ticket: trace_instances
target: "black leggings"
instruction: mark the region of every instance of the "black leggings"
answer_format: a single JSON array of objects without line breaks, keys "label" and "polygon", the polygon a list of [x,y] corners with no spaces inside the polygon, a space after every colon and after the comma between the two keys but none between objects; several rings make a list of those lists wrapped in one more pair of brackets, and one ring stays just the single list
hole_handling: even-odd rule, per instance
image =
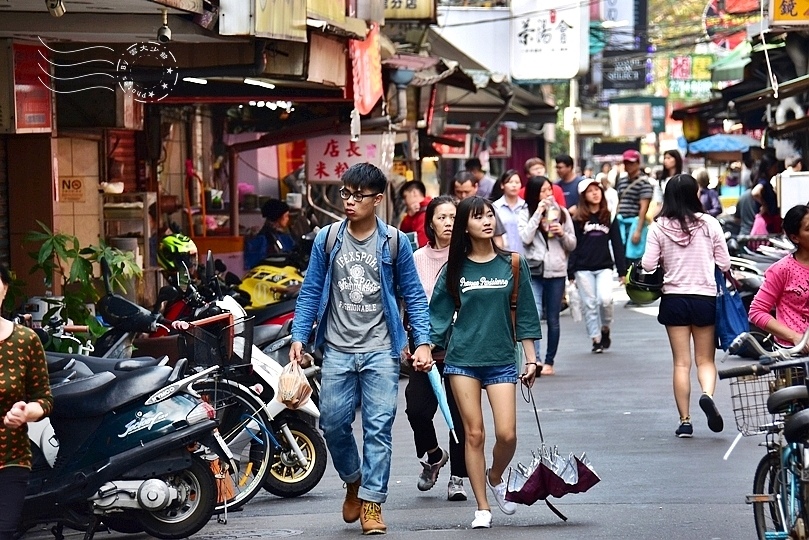
[{"label": "black leggings", "polygon": [[0,486],[2,486],[3,494],[0,498],[0,540],[13,540],[17,530],[22,511],[30,471],[26,468],[15,466],[0,468]]},{"label": "black leggings", "polygon": [[[414,440],[418,458],[439,445],[433,420],[438,407],[438,403],[430,382],[427,373],[413,370],[411,374],[405,391],[406,403],[406,413],[414,434]],[[451,476],[467,477],[464,448],[465,444],[465,437],[462,420],[453,396],[450,384],[445,384],[447,399],[456,434],[459,442],[456,444],[450,433],[449,451]],[[440,362],[435,364],[443,376],[444,364]]]}]

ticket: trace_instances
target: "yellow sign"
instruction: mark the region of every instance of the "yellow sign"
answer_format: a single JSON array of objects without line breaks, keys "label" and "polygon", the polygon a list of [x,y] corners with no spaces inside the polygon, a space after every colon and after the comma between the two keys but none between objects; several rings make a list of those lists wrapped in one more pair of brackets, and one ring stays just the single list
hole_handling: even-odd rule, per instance
[{"label": "yellow sign", "polygon": [[83,180],[79,178],[59,178],[59,202],[85,202],[84,185]]},{"label": "yellow sign", "polygon": [[384,0],[384,16],[386,20],[421,20],[436,21],[436,0]]},{"label": "yellow sign", "polygon": [[769,13],[770,25],[775,26],[805,25],[809,24],[809,0],[770,0],[769,4]]},{"label": "yellow sign", "polygon": [[305,0],[255,0],[255,33],[256,37],[303,42],[307,42],[306,19],[307,5]]}]

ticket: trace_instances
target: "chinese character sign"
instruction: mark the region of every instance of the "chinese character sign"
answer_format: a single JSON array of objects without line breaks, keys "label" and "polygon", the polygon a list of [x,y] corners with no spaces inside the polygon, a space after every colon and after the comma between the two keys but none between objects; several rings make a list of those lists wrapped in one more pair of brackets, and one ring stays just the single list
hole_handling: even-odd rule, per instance
[{"label": "chinese character sign", "polygon": [[809,0],[769,0],[769,17],[771,26],[801,25],[805,25],[809,24]]},{"label": "chinese character sign", "polygon": [[683,55],[669,58],[669,67],[668,86],[669,94],[675,97],[688,98],[705,98],[711,95],[712,82],[709,67],[715,60],[714,55]]},{"label": "chinese character sign", "polygon": [[354,40],[349,40],[349,50],[352,63],[354,102],[355,106],[362,115],[366,115],[370,113],[383,94],[383,85],[381,69],[381,61],[379,35],[379,27],[376,23],[372,23],[371,28],[364,41]]},{"label": "chinese character sign", "polygon": [[489,158],[506,158],[511,157],[511,130],[506,126],[500,123],[491,143],[489,150]]},{"label": "chinese character sign", "polygon": [[313,138],[307,140],[306,162],[306,172],[307,180],[312,183],[340,183],[343,173],[351,166],[358,163],[370,162],[381,169],[388,175],[392,167],[395,135],[386,133],[382,134],[363,135],[359,141],[351,141],[350,134],[333,135]]},{"label": "chinese character sign", "polygon": [[540,4],[534,0],[512,0],[510,31],[511,51],[511,74],[514,79],[526,81],[535,80],[568,80],[585,73],[589,65],[589,5],[585,2],[571,2],[567,0],[544,0]]}]

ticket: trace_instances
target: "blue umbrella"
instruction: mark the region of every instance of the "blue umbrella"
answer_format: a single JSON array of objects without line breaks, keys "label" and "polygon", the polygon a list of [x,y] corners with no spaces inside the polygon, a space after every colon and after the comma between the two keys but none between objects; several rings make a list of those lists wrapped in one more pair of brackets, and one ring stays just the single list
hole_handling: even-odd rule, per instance
[{"label": "blue umbrella", "polygon": [[745,152],[751,147],[756,147],[760,146],[760,141],[747,135],[735,134],[716,134],[693,142],[688,145],[688,153],[695,153],[726,152]]},{"label": "blue umbrella", "polygon": [[450,412],[446,394],[442,384],[441,377],[436,366],[434,364],[428,373],[427,373],[433,390],[437,399],[439,407],[444,417],[448,427],[456,443],[459,443],[454,427],[454,423]]}]

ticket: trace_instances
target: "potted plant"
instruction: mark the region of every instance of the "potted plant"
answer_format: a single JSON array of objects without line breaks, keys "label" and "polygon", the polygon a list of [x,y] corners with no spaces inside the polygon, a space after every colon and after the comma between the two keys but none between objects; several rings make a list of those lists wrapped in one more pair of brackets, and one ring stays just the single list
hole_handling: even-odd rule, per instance
[{"label": "potted plant", "polygon": [[54,315],[66,322],[70,320],[74,324],[87,325],[94,336],[98,336],[104,333],[105,329],[92,315],[87,305],[96,303],[101,297],[94,275],[94,264],[104,258],[110,265],[112,287],[126,293],[125,283],[132,279],[141,277],[142,271],[135,261],[134,254],[109,246],[101,239],[98,245],[81,246],[76,236],[50,230],[44,223],[37,222],[42,230],[30,232],[26,237],[27,242],[39,244],[39,250],[30,254],[36,261],[31,271],[42,270],[45,276],[46,286],[52,288],[54,279],[60,279],[63,292],[62,298],[53,298],[45,301],[52,306],[43,317],[43,321],[49,321]]}]

